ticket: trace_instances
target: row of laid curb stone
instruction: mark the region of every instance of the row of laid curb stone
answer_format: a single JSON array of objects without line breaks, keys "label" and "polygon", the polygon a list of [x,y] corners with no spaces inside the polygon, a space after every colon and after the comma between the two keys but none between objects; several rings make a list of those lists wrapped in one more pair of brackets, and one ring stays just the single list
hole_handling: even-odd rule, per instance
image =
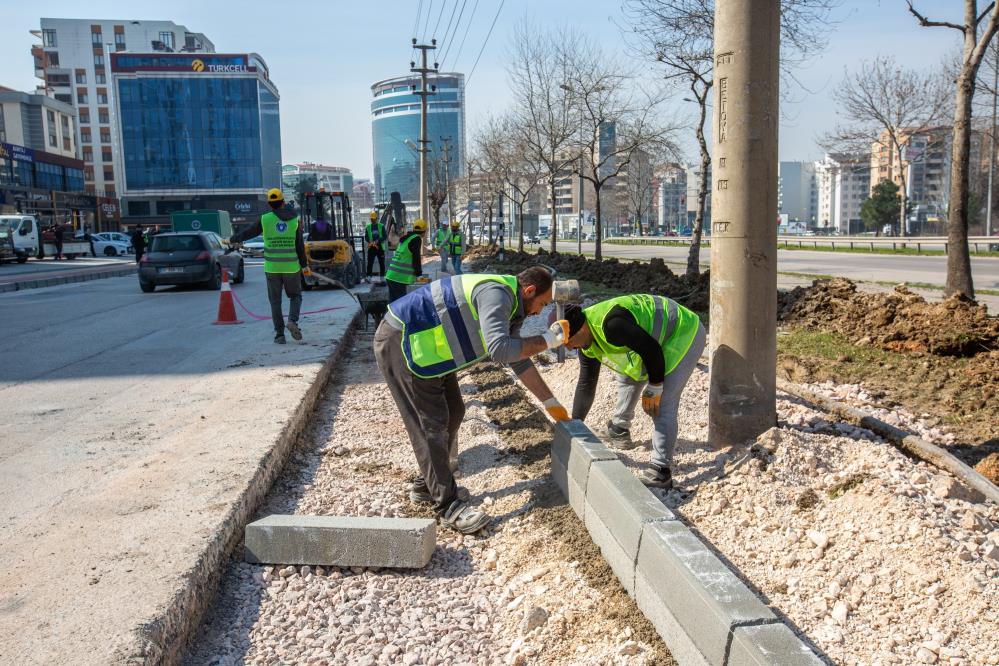
[{"label": "row of laid curb stone", "polygon": [[66,276],[46,278],[30,279],[10,283],[0,284],[0,293],[19,291],[29,289],[40,288],[107,278],[131,275],[137,272],[137,266],[128,266],[130,267],[84,272]]},{"label": "row of laid curb stone", "polygon": [[343,335],[322,365],[299,405],[268,452],[259,461],[256,469],[236,501],[230,505],[224,517],[212,528],[196,564],[184,574],[169,606],[153,618],[133,629],[129,643],[118,650],[112,663],[148,666],[179,663],[186,645],[199,625],[205,612],[214,601],[227,559],[243,537],[245,527],[266,496],[291,454],[332,375],[335,366],[351,344],[363,312],[358,309],[347,324]]},{"label": "row of laid curb stone", "polygon": [[719,558],[650,491],[632,473],[580,420],[556,424],[552,456],[552,476],[619,580],[661,636],[680,665],[703,664],[713,666],[814,665],[827,663],[747,587],[725,563]]}]

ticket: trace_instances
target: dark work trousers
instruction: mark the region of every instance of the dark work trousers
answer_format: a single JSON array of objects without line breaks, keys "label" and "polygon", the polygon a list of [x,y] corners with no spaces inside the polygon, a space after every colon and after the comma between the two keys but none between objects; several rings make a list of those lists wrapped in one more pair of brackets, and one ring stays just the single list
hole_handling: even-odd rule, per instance
[{"label": "dark work trousers", "polygon": [[383,277],[385,273],[385,254],[384,249],[373,250],[369,248],[367,258],[367,276],[371,278],[374,263],[376,256],[379,264],[379,276]]},{"label": "dark work trousers", "polygon": [[409,370],[402,352],[401,332],[383,320],[374,336],[374,354],[378,366],[398,407],[412,445],[420,475],[424,480],[438,512],[444,512],[456,498],[456,484],[449,463],[449,449],[457,449],[457,435],[466,411],[455,372],[438,378],[424,379],[416,376]]},{"label": "dark work trousers", "polygon": [[287,295],[290,301],[290,307],[288,319],[292,322],[298,322],[302,299],[302,277],[300,272],[294,273],[266,273],[267,291],[270,304],[274,328],[277,335],[283,335],[285,329],[282,311],[282,290]]},{"label": "dark work trousers", "polygon": [[407,291],[407,285],[390,279],[385,280],[388,290],[389,302],[392,302],[406,295]]}]

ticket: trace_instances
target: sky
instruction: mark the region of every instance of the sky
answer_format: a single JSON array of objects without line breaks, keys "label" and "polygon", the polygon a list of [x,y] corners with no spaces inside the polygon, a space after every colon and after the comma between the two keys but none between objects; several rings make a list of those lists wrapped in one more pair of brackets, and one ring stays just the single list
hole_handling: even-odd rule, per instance
[{"label": "sky", "polygon": [[[463,13],[458,34],[467,36],[459,53],[459,37],[443,62],[442,70],[470,73],[466,94],[467,140],[487,115],[505,110],[509,101],[505,65],[515,26],[522,20],[554,29],[568,24],[598,42],[606,52],[630,58],[622,31],[623,21],[619,0],[366,0],[361,2],[298,0],[288,2],[176,0],[169,2],[87,0],[87,11],[81,14],[79,1],[50,0],[44,4],[46,17],[139,20],[170,20],[207,35],[219,52],[258,52],[265,60],[281,96],[282,153],[284,163],[307,161],[350,167],[356,178],[372,177],[370,85],[378,80],[406,74],[412,57],[411,41],[420,8],[421,20],[414,36],[429,38],[435,34],[442,43],[449,18]],[[842,0],[828,27],[828,49],[795,72],[807,89],[795,90],[783,104],[779,151],[781,160],[814,160],[823,155],[815,139],[837,123],[837,109],[832,93],[847,69],[880,55],[892,55],[901,63],[914,68],[936,68],[960,47],[956,30],[920,28],[907,11],[905,0]],[[2,0],[4,18],[0,25],[0,85],[31,92],[35,86],[30,48],[38,40],[28,32],[39,27],[38,5]],[[916,7],[932,18],[960,21],[960,4],[951,0],[917,0]],[[681,90],[669,111],[692,123],[696,105],[682,102]],[[690,161],[697,156],[692,129],[680,141]],[[638,62],[652,77],[655,65]],[[473,65],[481,49],[481,57],[473,72]]]}]

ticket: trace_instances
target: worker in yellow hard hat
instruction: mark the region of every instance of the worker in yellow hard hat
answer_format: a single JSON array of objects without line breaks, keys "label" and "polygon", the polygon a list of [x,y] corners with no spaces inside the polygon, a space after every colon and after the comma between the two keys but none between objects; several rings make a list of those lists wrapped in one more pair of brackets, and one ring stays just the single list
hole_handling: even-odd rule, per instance
[{"label": "worker in yellow hard hat", "polygon": [[451,266],[451,273],[455,275],[462,275],[462,257],[465,247],[463,234],[461,230],[461,225],[459,220],[453,219],[450,224],[450,230],[447,237],[448,254],[450,258]]},{"label": "worker in yellow hard hat", "polygon": [[[302,334],[298,324],[302,300],[302,274],[309,275],[309,270],[305,253],[303,234],[297,213],[286,207],[283,192],[277,188],[270,188],[266,196],[271,211],[263,214],[255,224],[230,238],[230,242],[239,243],[247,239],[262,235],[264,240],[264,269],[275,334],[274,343],[286,344],[285,329],[289,330],[294,340],[302,340]],[[282,290],[290,300],[289,317],[286,325],[282,312]]]},{"label": "worker in yellow hard hat", "polygon": [[376,257],[379,264],[379,276],[385,277],[385,243],[388,237],[385,225],[380,222],[376,211],[371,211],[369,224],[365,228],[365,237],[367,244],[367,277],[369,281],[372,276],[373,267]]},{"label": "worker in yellow hard hat", "polygon": [[422,275],[421,259],[425,234],[427,230],[427,222],[421,218],[414,221],[412,231],[401,239],[390,261],[385,277],[388,288],[390,302],[406,294],[407,286],[416,283],[418,280],[422,282],[427,281]]}]

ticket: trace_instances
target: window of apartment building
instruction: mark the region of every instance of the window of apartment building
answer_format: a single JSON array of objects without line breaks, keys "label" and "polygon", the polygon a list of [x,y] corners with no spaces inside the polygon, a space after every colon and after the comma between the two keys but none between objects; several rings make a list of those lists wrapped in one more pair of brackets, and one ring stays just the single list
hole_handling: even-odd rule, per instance
[{"label": "window of apartment building", "polygon": [[72,104],[72,96],[69,94],[57,94],[53,97],[59,101],[68,104]]},{"label": "window of apartment building", "polygon": [[89,165],[85,165],[84,170],[84,177],[85,181],[90,181],[91,183],[94,179],[93,167]]},{"label": "window of apartment building", "polygon": [[92,44],[96,46],[100,46],[103,42],[102,38],[102,34],[99,26],[93,26],[92,29]]},{"label": "window of apartment building", "polygon": [[71,150],[71,135],[68,116],[64,115],[61,115],[61,122],[63,142],[63,149],[67,151]]},{"label": "window of apartment building", "polygon": [[93,162],[93,150],[90,146],[82,147],[82,159],[86,162]]},{"label": "window of apartment building", "polygon": [[100,133],[100,139],[102,144],[106,143],[107,144],[111,143],[110,130],[107,128],[101,128]]},{"label": "window of apartment building", "polygon": [[43,45],[46,47],[57,47],[57,41],[56,30],[52,29],[42,29],[43,41]]},{"label": "window of apartment building", "polygon": [[79,108],[79,124],[90,124],[90,118],[89,109],[85,107]]},{"label": "window of apartment building", "polygon": [[82,144],[91,144],[91,130],[88,128],[81,128],[81,134],[80,139]]},{"label": "window of apartment building", "polygon": [[126,45],[125,41],[125,37],[124,33],[120,32],[115,32],[115,42],[116,50],[125,50]]},{"label": "window of apartment building", "polygon": [[113,183],[114,177],[113,167],[106,166],[103,170],[104,179],[106,182]]},{"label": "window of apartment building", "polygon": [[175,44],[174,43],[174,36],[172,32],[167,31],[159,32],[159,39],[167,48],[173,49]]},{"label": "window of apartment building", "polygon": [[77,84],[86,84],[87,81],[86,72],[85,70],[79,70],[79,69],[75,71],[75,79]]},{"label": "window of apartment building", "polygon": [[48,66],[53,67],[57,67],[60,65],[59,56],[58,52],[47,52]]},{"label": "window of apartment building", "polygon": [[70,84],[69,75],[63,74],[49,74],[46,78],[47,83],[51,86],[69,86]]},{"label": "window of apartment building", "polygon": [[77,100],[78,104],[85,104],[89,103],[87,91],[81,89],[77,91]]},{"label": "window of apartment building", "polygon": [[102,162],[109,163],[113,161],[112,152],[110,148],[104,147],[106,148],[102,148]]},{"label": "window of apartment building", "polygon": [[99,89],[97,93],[97,104],[108,104],[108,96],[106,90]]},{"label": "window of apartment building", "polygon": [[104,70],[95,70],[95,84],[106,84],[106,76]]},{"label": "window of apartment building", "polygon": [[0,113],[0,142],[6,142],[6,135],[4,115],[1,111]]},{"label": "window of apartment building", "polygon": [[48,125],[48,136],[49,144],[52,148],[58,145],[57,141],[55,113],[51,110],[46,110]]},{"label": "window of apartment building", "polygon": [[109,124],[109,112],[107,108],[100,108],[99,111],[99,124]]},{"label": "window of apartment building", "polygon": [[95,68],[103,69],[104,65],[104,56],[101,54],[94,54],[94,62]]}]

